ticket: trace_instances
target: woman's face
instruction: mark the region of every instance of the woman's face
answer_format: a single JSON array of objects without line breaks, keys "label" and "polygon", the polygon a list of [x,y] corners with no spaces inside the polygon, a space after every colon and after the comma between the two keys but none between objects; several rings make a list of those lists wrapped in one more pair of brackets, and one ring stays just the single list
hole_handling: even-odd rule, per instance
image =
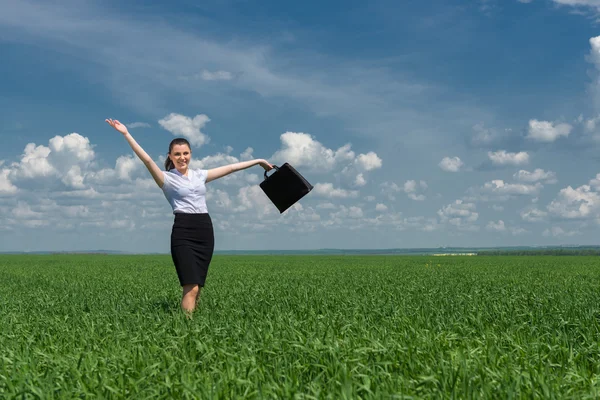
[{"label": "woman's face", "polygon": [[181,170],[187,169],[191,158],[191,150],[187,145],[183,144],[177,144],[172,147],[171,154],[170,152],[169,157],[173,162],[176,169]]}]

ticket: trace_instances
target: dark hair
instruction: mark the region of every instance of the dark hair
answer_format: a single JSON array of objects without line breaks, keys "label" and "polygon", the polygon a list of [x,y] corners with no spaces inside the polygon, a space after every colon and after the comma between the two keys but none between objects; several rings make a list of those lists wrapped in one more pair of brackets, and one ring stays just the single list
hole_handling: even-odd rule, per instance
[{"label": "dark hair", "polygon": [[[167,154],[170,154],[174,145],[187,145],[190,149],[191,152],[191,147],[188,141],[184,138],[176,138],[171,141],[171,142],[169,146],[169,150]],[[165,166],[165,170],[169,171],[175,167],[174,164],[171,159],[167,156],[167,158],[164,165]]]}]

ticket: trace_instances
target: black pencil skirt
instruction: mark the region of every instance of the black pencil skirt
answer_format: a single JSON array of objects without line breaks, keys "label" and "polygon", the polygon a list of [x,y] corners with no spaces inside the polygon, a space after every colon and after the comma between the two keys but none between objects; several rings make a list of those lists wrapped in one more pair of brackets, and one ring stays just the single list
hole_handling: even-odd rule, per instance
[{"label": "black pencil skirt", "polygon": [[204,286],[214,249],[214,234],[212,221],[208,213],[194,214],[176,213],[171,235],[171,253],[178,277],[181,285],[193,284],[197,284],[202,287]]}]

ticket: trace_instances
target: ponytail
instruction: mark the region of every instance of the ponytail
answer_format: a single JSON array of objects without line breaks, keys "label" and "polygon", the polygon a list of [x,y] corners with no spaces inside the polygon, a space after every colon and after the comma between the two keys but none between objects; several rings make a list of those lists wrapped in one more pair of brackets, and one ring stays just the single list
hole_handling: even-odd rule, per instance
[{"label": "ponytail", "polygon": [[175,168],[175,166],[173,162],[168,156],[171,152],[174,145],[187,145],[191,152],[191,147],[188,141],[184,138],[176,138],[171,141],[171,142],[169,146],[169,150],[167,154],[167,158],[164,165],[165,166],[165,170],[168,171],[174,168]]}]

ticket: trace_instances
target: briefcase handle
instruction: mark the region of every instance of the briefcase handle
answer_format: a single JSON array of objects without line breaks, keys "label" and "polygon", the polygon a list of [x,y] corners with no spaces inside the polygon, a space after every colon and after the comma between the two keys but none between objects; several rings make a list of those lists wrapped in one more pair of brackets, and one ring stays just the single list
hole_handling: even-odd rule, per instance
[{"label": "briefcase handle", "polygon": [[[267,173],[268,171],[265,170],[264,175],[264,179],[267,179],[268,178]],[[279,167],[275,165],[272,165],[274,169],[278,171],[279,169]]]}]

